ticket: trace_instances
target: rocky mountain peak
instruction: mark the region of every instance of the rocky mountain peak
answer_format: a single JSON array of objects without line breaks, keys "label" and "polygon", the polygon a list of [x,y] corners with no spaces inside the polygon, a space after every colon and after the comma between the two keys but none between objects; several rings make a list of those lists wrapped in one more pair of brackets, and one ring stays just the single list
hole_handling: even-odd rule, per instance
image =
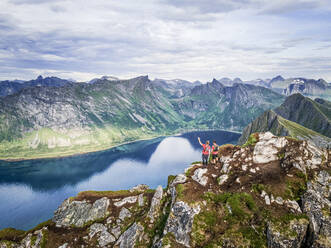
[{"label": "rocky mountain peak", "polygon": [[233,82],[236,83],[243,83],[243,82],[240,78],[236,77],[238,78],[234,78]]},{"label": "rocky mountain peak", "polygon": [[292,138],[275,136],[269,132],[252,134],[247,143],[242,146],[224,145],[220,147],[218,157],[220,162],[203,166],[199,163],[194,163],[182,173],[168,178],[168,186],[164,189],[160,186],[155,190],[151,190],[143,184],[130,190],[97,192],[93,191],[82,192],[64,201],[54,214],[51,220],[26,233],[12,230],[0,236],[0,247],[28,247],[33,242],[36,247],[76,247],[223,247],[319,247],[326,248],[331,246],[330,188],[331,151],[319,148],[306,141],[299,141]]},{"label": "rocky mountain peak", "polygon": [[279,75],[275,77],[270,80],[270,83],[277,81],[285,81],[285,79],[280,75]]},{"label": "rocky mountain peak", "polygon": [[43,80],[43,79],[42,75],[40,75],[35,79],[39,81]]}]

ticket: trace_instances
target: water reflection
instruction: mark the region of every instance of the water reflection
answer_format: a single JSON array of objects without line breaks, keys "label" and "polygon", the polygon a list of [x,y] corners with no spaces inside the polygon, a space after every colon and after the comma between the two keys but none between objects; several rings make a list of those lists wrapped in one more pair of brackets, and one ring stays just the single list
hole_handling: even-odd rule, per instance
[{"label": "water reflection", "polygon": [[22,229],[27,229],[52,217],[53,212],[65,198],[75,195],[80,191],[89,190],[113,190],[126,189],[141,183],[148,184],[152,189],[159,185],[166,185],[168,175],[181,173],[192,161],[200,160],[200,147],[196,140],[199,135],[203,139],[216,139],[219,144],[234,142],[239,138],[237,133],[219,132],[197,132],[189,133],[176,137],[159,138],[153,140],[136,142],[105,151],[66,158],[17,162],[13,163],[0,162],[0,228],[11,227]]}]

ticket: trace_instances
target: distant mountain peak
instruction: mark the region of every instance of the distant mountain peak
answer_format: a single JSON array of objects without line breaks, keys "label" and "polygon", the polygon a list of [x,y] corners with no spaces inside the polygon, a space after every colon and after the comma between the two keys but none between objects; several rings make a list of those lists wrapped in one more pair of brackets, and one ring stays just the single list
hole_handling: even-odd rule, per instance
[{"label": "distant mountain peak", "polygon": [[280,75],[277,76],[271,79],[270,83],[276,81],[284,81],[285,79]]},{"label": "distant mountain peak", "polygon": [[243,81],[238,77],[237,77],[233,79],[233,82],[238,83],[243,83]]},{"label": "distant mountain peak", "polygon": [[120,79],[114,76],[109,76],[105,75],[101,77],[101,80],[116,81]]},{"label": "distant mountain peak", "polygon": [[219,81],[214,78],[213,77],[212,83],[219,83]]}]

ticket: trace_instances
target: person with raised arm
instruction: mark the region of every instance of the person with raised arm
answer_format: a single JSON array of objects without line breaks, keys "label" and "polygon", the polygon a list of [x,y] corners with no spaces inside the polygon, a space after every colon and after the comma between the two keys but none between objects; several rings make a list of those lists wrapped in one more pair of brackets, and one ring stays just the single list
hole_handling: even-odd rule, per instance
[{"label": "person with raised arm", "polygon": [[210,152],[210,147],[208,139],[205,144],[202,143],[200,139],[200,137],[198,137],[198,140],[200,144],[203,148],[202,153],[202,161],[203,165],[208,165],[209,156]]}]

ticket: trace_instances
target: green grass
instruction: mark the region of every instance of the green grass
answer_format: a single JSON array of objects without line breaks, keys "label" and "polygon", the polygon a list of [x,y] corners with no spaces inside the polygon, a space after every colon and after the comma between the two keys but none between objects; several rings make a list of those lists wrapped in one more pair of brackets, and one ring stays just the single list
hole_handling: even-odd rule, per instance
[{"label": "green grass", "polygon": [[253,146],[258,142],[256,133],[251,134],[248,138],[248,139],[244,145],[242,145],[242,147]]},{"label": "green grass", "polygon": [[7,228],[0,230],[0,241],[3,240],[13,241],[19,237],[23,237],[24,236],[26,232],[21,230],[19,230],[12,228]]},{"label": "green grass", "polygon": [[[81,133],[78,137],[74,138],[67,135],[61,134],[48,129],[42,129],[28,134],[22,139],[18,139],[11,141],[5,141],[0,143],[0,159],[5,160],[10,160],[31,159],[42,158],[61,157],[104,150],[111,148],[115,146],[139,140],[150,139],[165,135],[165,133],[157,132],[147,132],[140,129],[124,130],[112,127],[107,127],[103,129],[95,129],[86,133]],[[70,146],[50,148],[48,146],[48,142],[53,139],[60,140],[65,140],[70,141]],[[40,141],[38,147],[35,149],[28,145],[34,140],[37,135]]]},{"label": "green grass", "polygon": [[264,231],[262,227],[258,227],[257,231],[256,229],[255,229],[251,226],[244,226],[239,228],[239,232],[243,235],[244,238],[250,241],[250,247],[259,248],[265,247],[266,242],[266,238],[264,234]]},{"label": "green grass", "polygon": [[266,189],[265,185],[261,184],[252,184],[252,190],[256,193],[261,194],[263,190],[266,191]]},{"label": "green grass", "polygon": [[278,119],[281,125],[283,125],[289,132],[291,136],[295,138],[302,137],[302,138],[306,137],[308,138],[319,137],[323,139],[331,142],[331,139],[323,135],[305,127],[299,124],[285,119],[279,116],[278,115]]}]

